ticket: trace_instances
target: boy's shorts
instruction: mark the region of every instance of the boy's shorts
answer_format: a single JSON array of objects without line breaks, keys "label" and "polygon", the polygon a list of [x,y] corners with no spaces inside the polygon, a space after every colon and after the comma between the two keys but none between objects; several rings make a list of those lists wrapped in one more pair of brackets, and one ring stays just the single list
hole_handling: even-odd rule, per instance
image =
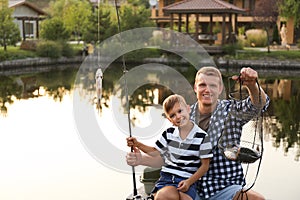
[{"label": "boy's shorts", "polygon": [[242,186],[240,185],[233,185],[229,186],[216,193],[216,194],[207,199],[200,197],[197,193],[195,200],[232,200],[237,193],[238,192],[242,189]]},{"label": "boy's shorts", "polygon": [[[174,175],[170,173],[162,172],[161,170],[160,175],[160,177],[156,183],[154,188],[151,193],[155,193],[162,188],[166,186],[173,186],[177,188],[180,181],[185,180],[188,178],[179,177],[181,176]],[[184,193],[188,194],[192,199],[195,199],[197,190],[196,189],[196,183],[192,184],[187,192]]]}]

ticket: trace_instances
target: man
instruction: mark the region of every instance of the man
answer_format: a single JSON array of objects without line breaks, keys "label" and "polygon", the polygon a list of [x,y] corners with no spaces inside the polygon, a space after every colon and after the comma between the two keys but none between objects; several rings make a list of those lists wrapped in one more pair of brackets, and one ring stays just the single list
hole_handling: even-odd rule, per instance
[{"label": "man", "polygon": [[[262,195],[251,190],[248,191],[246,195],[241,195],[241,189],[245,183],[242,166],[239,162],[226,159],[218,146],[218,142],[220,137],[224,131],[229,131],[235,126],[234,138],[240,138],[242,130],[242,126],[250,120],[248,115],[238,115],[242,118],[234,118],[234,115],[229,115],[230,112],[238,110],[243,113],[258,113],[261,111],[265,111],[269,103],[269,99],[263,90],[257,86],[258,73],[254,70],[250,68],[242,68],[240,72],[240,76],[233,76],[232,79],[240,81],[247,87],[249,94],[248,98],[238,103],[231,100],[220,100],[219,98],[223,90],[222,76],[219,70],[213,67],[203,67],[197,72],[195,80],[194,89],[197,96],[197,102],[191,106],[191,119],[203,129],[207,131],[213,147],[213,157],[210,163],[210,167],[207,173],[199,180],[197,200],[207,199],[212,200],[228,200],[235,199],[261,200],[265,199]],[[138,149],[134,149],[134,153],[128,153],[127,158],[127,163],[134,166],[139,165],[143,165],[155,167],[159,167],[163,162],[160,156],[156,157],[148,157],[141,155]],[[227,117],[233,118],[233,124],[226,127]],[[236,109],[237,106],[243,109]]]}]

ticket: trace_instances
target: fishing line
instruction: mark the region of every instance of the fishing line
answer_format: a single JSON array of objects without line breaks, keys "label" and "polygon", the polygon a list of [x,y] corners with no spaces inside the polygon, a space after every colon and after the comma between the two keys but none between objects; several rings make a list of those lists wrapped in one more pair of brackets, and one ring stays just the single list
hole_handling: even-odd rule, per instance
[{"label": "fishing line", "polygon": [[[242,88],[243,82],[240,74],[236,82],[239,82],[239,90],[233,90],[234,86],[231,89],[229,80],[229,97],[237,107],[233,110],[231,109],[228,114],[227,118],[224,122],[224,125],[228,124],[230,130],[225,129],[222,133],[220,137],[218,142],[218,146],[223,154],[227,159],[246,164],[244,171],[244,178],[248,177],[249,168],[250,164],[255,162],[259,159],[256,172],[251,184],[243,187],[240,192],[237,199],[243,199],[245,196],[248,200],[247,190],[248,191],[255,185],[260,169],[264,149],[263,142],[263,128],[262,124],[263,122],[262,101],[261,88],[257,79],[255,80],[258,88],[258,112],[253,112],[246,113],[242,112],[242,104],[237,104],[243,101],[244,95],[242,92]],[[242,128],[245,131],[252,131],[247,133],[250,135],[252,134],[252,140],[242,140],[241,135],[239,139],[238,139],[235,132],[234,133],[235,127],[232,126],[238,124],[238,119],[245,117],[245,119],[251,119],[251,124],[245,123],[249,125]],[[236,93],[236,97],[232,95]]]},{"label": "fishing line", "polygon": [[[125,92],[126,104],[127,116],[128,120],[129,136],[132,137],[131,123],[130,116],[130,108],[128,95],[128,91],[126,74],[128,71],[126,67],[125,58],[123,54],[122,56],[122,63],[123,67],[124,83]],[[115,0],[115,7],[117,16],[118,28],[120,38],[120,42],[123,50],[124,47],[123,46],[122,36],[121,35],[122,33],[120,20],[119,11],[117,3],[117,0]],[[133,190],[133,195],[134,197],[137,196],[136,180],[135,175],[135,168],[136,167],[132,166]],[[133,152],[133,146],[131,149],[131,152]]]}]

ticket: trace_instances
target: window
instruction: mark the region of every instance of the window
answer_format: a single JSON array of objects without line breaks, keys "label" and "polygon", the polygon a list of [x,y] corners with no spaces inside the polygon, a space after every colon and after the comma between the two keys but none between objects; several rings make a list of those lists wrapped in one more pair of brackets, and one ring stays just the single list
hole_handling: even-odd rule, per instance
[{"label": "window", "polygon": [[32,22],[25,22],[25,36],[28,38],[34,38],[34,23]]}]

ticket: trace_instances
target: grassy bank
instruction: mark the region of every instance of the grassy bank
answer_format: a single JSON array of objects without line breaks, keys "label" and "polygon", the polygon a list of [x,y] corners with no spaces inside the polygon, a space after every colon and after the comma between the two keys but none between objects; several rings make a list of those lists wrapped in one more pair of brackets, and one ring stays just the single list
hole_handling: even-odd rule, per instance
[{"label": "grassy bank", "polygon": [[300,63],[300,50],[289,50],[291,51],[283,50],[272,50],[268,53],[267,51],[262,51],[253,49],[249,49],[247,50],[239,51],[233,56],[230,57],[239,60],[264,60],[268,59],[270,60],[274,59],[281,60],[290,60],[299,61]]},{"label": "grassy bank", "polygon": [[[228,59],[245,60],[288,60],[299,61],[300,63],[300,50],[289,50],[291,51],[283,50],[273,50],[269,53],[266,51],[262,51],[261,49],[257,49],[253,48],[254,49],[246,49],[238,51],[233,55],[227,55],[223,56]],[[0,62],[9,60],[13,60],[38,57],[37,52],[33,51],[30,51],[22,50],[18,47],[8,46],[6,51],[3,50],[3,48],[0,48]],[[140,55],[143,57],[160,57],[158,51],[156,50],[149,50],[144,52],[145,55]],[[82,44],[72,44],[72,47],[76,53],[76,54],[80,54],[81,50],[82,50],[83,46]],[[134,52],[129,53],[134,55]],[[129,58],[134,59],[129,56],[128,58],[130,60]],[[149,55],[150,52],[153,55]]]}]

